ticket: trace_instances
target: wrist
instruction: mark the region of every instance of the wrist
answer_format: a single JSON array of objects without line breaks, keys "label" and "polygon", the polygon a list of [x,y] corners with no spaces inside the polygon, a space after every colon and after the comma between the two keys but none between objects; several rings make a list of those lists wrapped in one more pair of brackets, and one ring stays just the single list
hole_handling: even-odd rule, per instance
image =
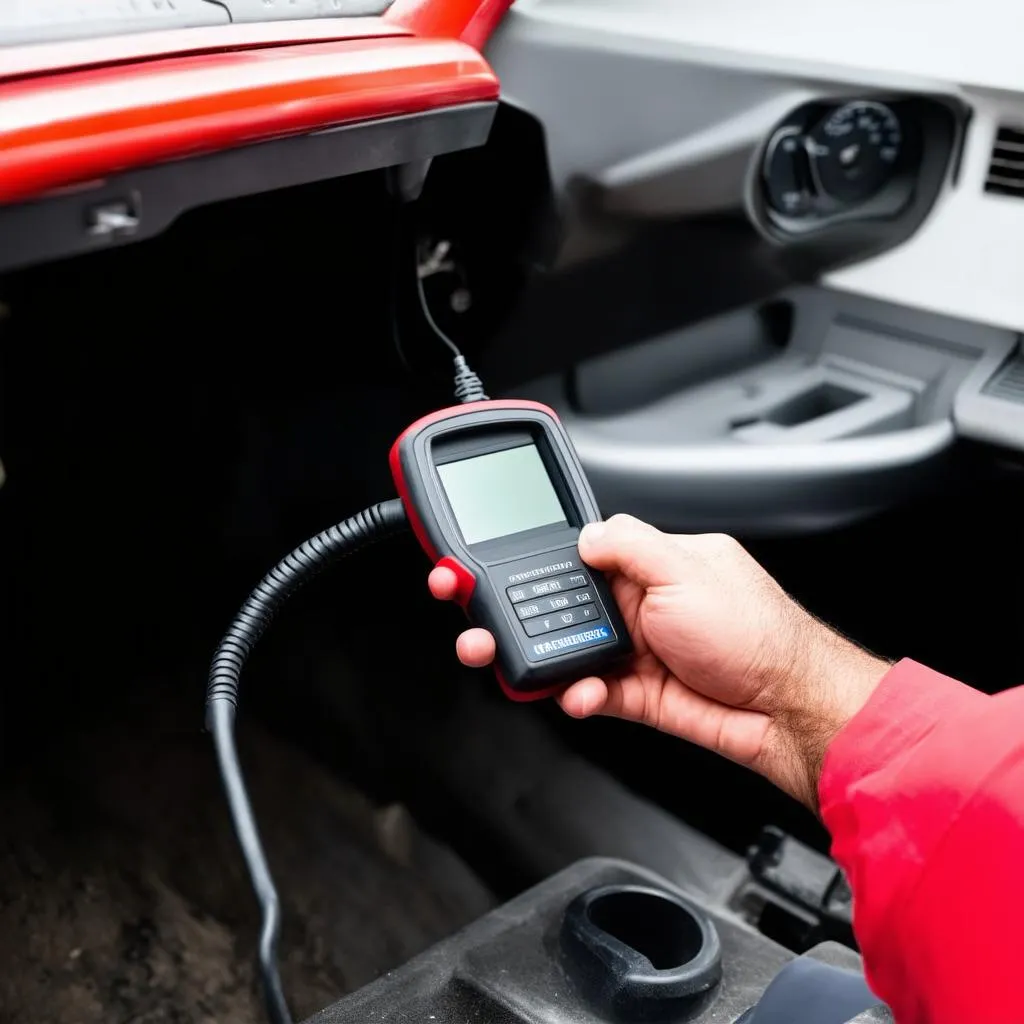
[{"label": "wrist", "polygon": [[777,685],[772,717],[773,721],[774,769],[781,777],[773,780],[816,813],[818,805],[818,785],[826,752],[834,737],[866,704],[891,666],[890,662],[873,655],[808,616],[809,621],[802,640],[789,668]]}]

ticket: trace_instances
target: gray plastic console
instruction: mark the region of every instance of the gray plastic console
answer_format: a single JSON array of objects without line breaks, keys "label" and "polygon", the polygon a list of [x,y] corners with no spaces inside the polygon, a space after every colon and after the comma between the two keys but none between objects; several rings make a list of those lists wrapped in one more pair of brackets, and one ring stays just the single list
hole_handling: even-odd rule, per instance
[{"label": "gray plastic console", "polygon": [[[625,510],[671,529],[777,533],[832,527],[877,512],[929,485],[941,470],[957,434],[954,419],[979,408],[957,395],[977,395],[1018,344],[1013,332],[938,316],[831,290],[806,287],[784,293],[768,307],[743,310],[581,364],[569,374],[544,378],[518,390],[520,395],[549,403],[559,411],[585,466],[605,514]],[[776,324],[789,313],[792,327],[780,337]],[[1024,436],[1024,411],[1017,428]]]},{"label": "gray plastic console", "polygon": [[[607,885],[648,887],[688,899],[712,920],[721,942],[722,980],[689,1010],[671,1019],[696,1024],[728,1024],[756,1003],[775,974],[794,958],[792,953],[716,907],[710,907],[650,872],[622,861],[596,858],[580,861],[475,922],[403,966],[313,1016],[308,1024],[396,1024],[413,1021],[458,1024],[475,1021],[491,1024],[607,1024],[608,1016],[597,1010],[574,979],[558,939],[566,909],[578,895]],[[851,951],[828,942],[808,953],[810,958],[856,970],[860,959]]]},{"label": "gray plastic console", "polygon": [[[642,221],[745,211],[754,226],[779,243],[762,254],[780,267],[796,266],[798,280],[809,280],[820,271],[890,247],[911,236],[923,222],[947,178],[950,160],[969,110],[951,87],[934,93],[935,84],[853,67],[857,61],[797,59],[749,50],[729,51],[729,33],[721,33],[721,46],[702,45],[700,27],[715,4],[694,5],[671,0],[534,0],[513,5],[490,41],[485,54],[501,80],[504,100],[532,114],[543,125],[551,182],[559,201],[564,239],[559,258],[566,264],[614,249]],[[835,104],[858,98],[905,104],[906,120],[920,130],[922,146],[913,187],[897,209],[864,203],[835,217],[806,219],[799,234],[780,230],[765,214],[759,181],[765,147],[781,123],[807,103]],[[802,28],[795,24],[789,35],[799,44]]]},{"label": "gray plastic console", "polygon": [[958,432],[963,436],[1024,451],[1024,361],[1018,344],[1014,357],[1008,361],[987,381],[975,379],[958,391],[954,406],[954,416]]}]

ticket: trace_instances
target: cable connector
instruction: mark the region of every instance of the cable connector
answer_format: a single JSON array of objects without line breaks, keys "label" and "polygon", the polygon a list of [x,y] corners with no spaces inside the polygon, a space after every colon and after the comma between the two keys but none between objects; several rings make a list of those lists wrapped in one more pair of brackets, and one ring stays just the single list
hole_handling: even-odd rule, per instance
[{"label": "cable connector", "polygon": [[454,398],[461,403],[468,403],[489,400],[480,378],[470,367],[465,357],[460,353],[454,357],[455,372],[454,377]]},{"label": "cable connector", "polygon": [[450,249],[450,242],[440,242],[431,252],[429,261],[425,261],[417,267],[416,289],[422,313],[427,324],[442,343],[453,353],[455,370],[454,377],[454,397],[461,404],[489,400],[480,378],[470,367],[464,355],[452,339],[443,331],[434,318],[428,304],[423,283],[424,277],[447,268],[445,261]]}]

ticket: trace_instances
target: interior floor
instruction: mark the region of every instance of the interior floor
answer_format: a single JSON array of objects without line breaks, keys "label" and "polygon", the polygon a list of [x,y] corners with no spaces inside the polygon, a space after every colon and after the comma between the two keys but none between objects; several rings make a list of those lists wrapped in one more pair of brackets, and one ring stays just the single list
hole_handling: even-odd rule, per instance
[{"label": "interior floor", "polygon": [[[0,956],[5,964],[0,986],[0,1018],[9,1024],[54,1020],[91,1024],[127,1021],[149,1024],[250,1022],[262,1018],[254,972],[256,909],[225,811],[208,739],[199,728],[200,676],[180,674],[166,678],[140,673],[136,693],[103,713],[61,723],[51,734],[24,745],[8,737],[0,805]],[[282,977],[298,1020],[393,968],[488,910],[494,900],[470,869],[446,847],[426,836],[401,804],[378,805],[297,749],[249,722],[240,734],[247,775],[283,904]]]}]

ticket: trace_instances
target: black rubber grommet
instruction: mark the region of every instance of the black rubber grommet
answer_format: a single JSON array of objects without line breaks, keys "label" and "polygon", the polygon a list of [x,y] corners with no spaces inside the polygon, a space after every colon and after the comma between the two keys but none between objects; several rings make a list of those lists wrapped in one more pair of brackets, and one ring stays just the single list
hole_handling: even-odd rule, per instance
[{"label": "black rubber grommet", "polygon": [[566,909],[560,935],[566,969],[598,1014],[620,1021],[659,1021],[679,1015],[685,1005],[701,1001],[721,980],[721,943],[713,923],[703,910],[676,894],[662,889],[628,885],[611,885],[589,890],[574,899]]}]

